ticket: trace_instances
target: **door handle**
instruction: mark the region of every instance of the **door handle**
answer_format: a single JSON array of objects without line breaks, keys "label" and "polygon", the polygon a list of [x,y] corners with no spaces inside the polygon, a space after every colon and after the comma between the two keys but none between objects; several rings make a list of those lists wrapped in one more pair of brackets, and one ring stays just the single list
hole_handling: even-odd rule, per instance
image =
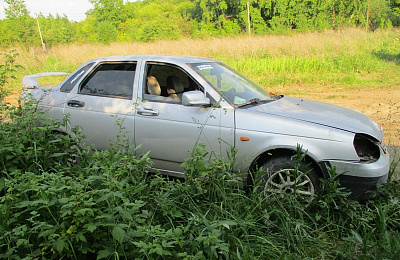
[{"label": "door handle", "polygon": [[151,109],[145,108],[141,108],[137,110],[137,112],[139,115],[148,116],[157,116],[159,115],[159,111]]},{"label": "door handle", "polygon": [[69,100],[67,103],[68,106],[73,107],[83,107],[85,106],[85,102],[76,100]]}]

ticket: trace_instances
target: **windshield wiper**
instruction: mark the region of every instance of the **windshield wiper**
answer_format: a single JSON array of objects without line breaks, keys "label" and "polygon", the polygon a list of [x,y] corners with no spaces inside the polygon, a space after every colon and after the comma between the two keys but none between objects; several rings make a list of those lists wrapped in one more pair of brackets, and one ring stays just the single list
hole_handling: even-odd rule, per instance
[{"label": "windshield wiper", "polygon": [[284,95],[278,95],[271,92],[269,93],[271,98],[275,100],[276,100],[280,99],[284,97]]},{"label": "windshield wiper", "polygon": [[242,108],[246,106],[252,105],[263,104],[261,103],[266,103],[274,101],[275,100],[261,100],[258,98],[252,98],[254,99],[250,99],[247,103],[237,106],[241,108]]}]

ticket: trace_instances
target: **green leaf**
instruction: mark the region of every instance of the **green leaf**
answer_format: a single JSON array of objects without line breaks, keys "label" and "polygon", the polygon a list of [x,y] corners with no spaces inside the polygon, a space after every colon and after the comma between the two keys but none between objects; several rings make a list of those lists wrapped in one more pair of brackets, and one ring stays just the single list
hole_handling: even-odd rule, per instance
[{"label": "green leaf", "polygon": [[357,231],[351,230],[351,232],[353,236],[352,238],[353,240],[354,241],[360,244],[363,244],[363,240],[359,233],[355,232]]},{"label": "green leaf", "polygon": [[175,229],[174,230],[175,235],[181,236],[183,232],[182,228],[179,227]]},{"label": "green leaf", "polygon": [[86,238],[82,233],[78,233],[77,236],[78,237],[80,241],[87,242]]},{"label": "green leaf", "polygon": [[5,179],[6,178],[2,177],[0,179],[0,191],[2,191],[4,189],[5,185]]},{"label": "green leaf", "polygon": [[233,226],[237,225],[237,222],[236,221],[228,220],[222,220],[224,221],[219,221],[219,224],[228,229],[230,229],[231,226]]},{"label": "green leaf", "polygon": [[64,204],[68,203],[69,202],[69,198],[61,198],[60,200],[59,198],[59,203]]},{"label": "green leaf", "polygon": [[39,233],[38,237],[40,238],[41,237],[46,237],[54,233],[55,230],[53,229],[49,229],[44,231],[43,232]]},{"label": "green leaf", "polygon": [[67,215],[71,215],[72,211],[71,210],[68,210],[64,211],[61,215],[61,217],[65,217]]},{"label": "green leaf", "polygon": [[108,250],[101,250],[98,252],[97,259],[99,259],[108,258],[112,253],[113,255],[113,252]]},{"label": "green leaf", "polygon": [[122,243],[123,240],[125,236],[125,232],[122,228],[117,226],[118,227],[114,227],[112,233],[113,238],[119,242]]},{"label": "green leaf", "polygon": [[58,239],[54,244],[53,242],[53,246],[59,253],[63,253],[62,252],[66,246],[66,244],[65,240],[60,238],[61,239]]},{"label": "green leaf", "polygon": [[49,158],[61,157],[62,156],[68,155],[68,153],[54,153],[50,155]]},{"label": "green leaf", "polygon": [[25,239],[18,239],[16,244],[17,246],[18,247],[23,244],[26,245],[30,242],[29,241]]},{"label": "green leaf", "polygon": [[84,226],[88,229],[86,230],[90,231],[92,234],[93,232],[97,227],[95,224],[91,223],[88,224]]}]

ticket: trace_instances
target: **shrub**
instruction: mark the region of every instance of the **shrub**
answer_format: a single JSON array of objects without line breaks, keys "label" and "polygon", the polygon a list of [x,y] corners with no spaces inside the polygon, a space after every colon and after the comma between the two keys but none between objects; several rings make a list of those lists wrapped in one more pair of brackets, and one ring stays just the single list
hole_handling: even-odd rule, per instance
[{"label": "shrub", "polygon": [[[22,109],[8,105],[2,107],[3,119],[0,124],[0,259],[62,259],[134,259],[298,259],[311,258],[334,259],[398,259],[400,255],[400,212],[400,189],[396,169],[398,162],[393,164],[388,185],[380,188],[375,199],[364,203],[349,198],[348,193],[339,187],[335,170],[331,168],[329,180],[321,180],[322,186],[319,196],[306,206],[294,196],[280,196],[261,194],[256,184],[247,191],[242,179],[233,171],[235,162],[235,148],[228,152],[229,161],[211,156],[211,162],[204,145],[200,144],[193,149],[191,156],[184,163],[186,179],[167,178],[158,174],[149,174],[151,163],[148,154],[137,154],[137,150],[120,135],[108,150],[97,151],[90,147],[81,146],[80,128],[73,129],[73,136],[60,134],[54,131],[69,121],[67,117],[62,123],[44,119],[42,114],[36,110],[36,103],[26,100]],[[13,65],[4,70],[7,79],[13,71]],[[298,161],[302,158],[303,154],[298,154]]]}]

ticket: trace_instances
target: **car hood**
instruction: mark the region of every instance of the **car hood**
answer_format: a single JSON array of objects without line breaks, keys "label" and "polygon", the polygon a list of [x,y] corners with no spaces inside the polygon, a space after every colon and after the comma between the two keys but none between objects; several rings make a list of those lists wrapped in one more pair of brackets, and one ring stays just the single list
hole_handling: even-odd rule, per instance
[{"label": "car hood", "polygon": [[383,137],[383,130],[377,123],[364,114],[356,110],[340,106],[322,102],[285,96],[282,98],[273,102],[247,108],[250,110],[275,116],[283,117],[321,125],[356,133],[361,133],[368,134],[381,141]]}]

